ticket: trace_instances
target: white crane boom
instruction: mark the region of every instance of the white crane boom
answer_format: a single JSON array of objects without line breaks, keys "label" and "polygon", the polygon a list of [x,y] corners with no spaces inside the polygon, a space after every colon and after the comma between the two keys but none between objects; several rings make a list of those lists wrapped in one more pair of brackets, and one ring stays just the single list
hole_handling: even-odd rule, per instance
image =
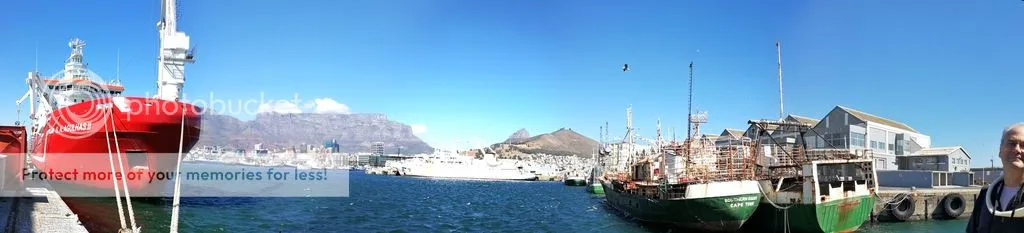
[{"label": "white crane boom", "polygon": [[179,101],[181,97],[182,88],[185,82],[185,76],[184,69],[186,63],[194,63],[193,51],[190,50],[190,37],[184,33],[177,31],[176,10],[176,0],[163,0],[161,19],[157,24],[160,36],[160,45],[158,71],[158,88],[156,98],[175,101]]}]

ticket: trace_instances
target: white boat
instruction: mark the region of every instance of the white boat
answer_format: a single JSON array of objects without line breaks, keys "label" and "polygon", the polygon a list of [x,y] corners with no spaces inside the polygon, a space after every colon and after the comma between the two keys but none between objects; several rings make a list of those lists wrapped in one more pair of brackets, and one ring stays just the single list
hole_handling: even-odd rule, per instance
[{"label": "white boat", "polygon": [[494,180],[537,180],[539,176],[523,168],[525,167],[516,160],[497,159],[494,155],[480,150],[482,154],[483,159],[478,159],[472,156],[463,156],[450,152],[444,151],[399,161],[389,161],[389,166],[397,168],[406,176],[463,179]]}]

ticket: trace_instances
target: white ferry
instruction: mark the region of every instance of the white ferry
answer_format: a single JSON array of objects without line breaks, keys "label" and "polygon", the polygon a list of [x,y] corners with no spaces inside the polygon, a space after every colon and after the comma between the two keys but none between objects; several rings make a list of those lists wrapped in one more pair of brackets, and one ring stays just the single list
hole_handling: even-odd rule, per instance
[{"label": "white ferry", "polygon": [[538,180],[538,175],[525,168],[525,164],[516,160],[498,159],[492,154],[480,149],[481,157],[460,155],[450,151],[437,151],[433,154],[417,156],[413,158],[399,161],[389,161],[387,166],[397,168],[402,176],[408,176],[462,179],[497,180]]}]

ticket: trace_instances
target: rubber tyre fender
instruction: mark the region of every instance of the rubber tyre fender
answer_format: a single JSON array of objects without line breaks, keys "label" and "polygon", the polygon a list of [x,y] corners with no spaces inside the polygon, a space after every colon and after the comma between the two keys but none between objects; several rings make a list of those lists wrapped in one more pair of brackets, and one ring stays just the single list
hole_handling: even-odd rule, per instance
[{"label": "rubber tyre fender", "polygon": [[908,194],[901,194],[896,196],[897,197],[893,199],[903,199],[898,203],[893,204],[889,204],[889,209],[890,215],[896,219],[901,221],[905,221],[909,219],[915,212],[916,204],[914,198]]},{"label": "rubber tyre fender", "polygon": [[942,206],[944,212],[948,217],[952,218],[956,218],[963,214],[965,210],[966,206],[966,202],[964,198],[961,194],[955,193],[950,193],[945,195],[943,199]]}]

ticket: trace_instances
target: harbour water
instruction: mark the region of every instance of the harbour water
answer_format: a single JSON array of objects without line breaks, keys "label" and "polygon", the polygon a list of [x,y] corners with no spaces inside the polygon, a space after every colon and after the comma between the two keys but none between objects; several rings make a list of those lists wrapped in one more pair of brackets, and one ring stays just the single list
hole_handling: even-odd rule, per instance
[{"label": "harbour water", "polygon": [[[181,205],[181,232],[670,232],[682,232],[677,229],[638,223],[627,220],[603,204],[603,198],[586,192],[583,186],[566,186],[559,182],[525,181],[470,181],[370,175],[359,172],[350,172],[350,197],[340,198],[183,198]],[[951,232],[963,232],[966,222],[962,220],[909,223],[866,224],[860,232],[880,233]],[[115,232],[118,225],[116,213],[91,213],[82,210],[94,205],[113,205],[113,199],[78,198],[68,200],[92,232]],[[167,232],[170,216],[170,202],[134,201],[135,215],[144,232]]]}]

